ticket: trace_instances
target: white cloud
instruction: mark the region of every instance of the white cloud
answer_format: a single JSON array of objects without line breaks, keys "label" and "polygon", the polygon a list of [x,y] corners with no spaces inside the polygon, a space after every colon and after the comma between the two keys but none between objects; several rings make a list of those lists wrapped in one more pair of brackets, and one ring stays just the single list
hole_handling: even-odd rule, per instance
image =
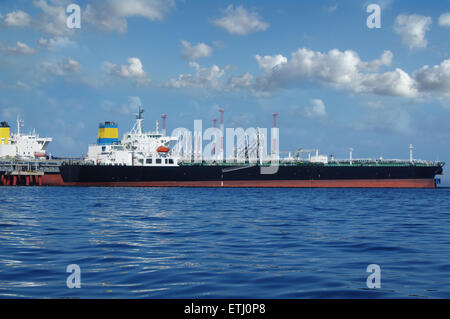
[{"label": "white cloud", "polygon": [[147,73],[143,70],[143,65],[140,59],[136,57],[131,57],[127,59],[128,64],[118,66],[109,62],[105,62],[103,65],[103,69],[108,73],[112,75],[127,79],[131,79],[138,85],[144,85],[149,83],[150,79]]},{"label": "white cloud", "polygon": [[46,61],[42,62],[40,65],[41,69],[46,73],[50,75],[59,76],[63,76],[71,73],[75,73],[79,71],[80,69],[80,63],[74,59],[68,58],[55,63],[53,63]]},{"label": "white cloud", "polygon": [[[414,72],[409,73],[399,68],[381,72],[379,68],[391,66],[393,58],[392,52],[385,50],[379,58],[363,62],[355,51],[350,50],[342,51],[335,49],[325,52],[314,51],[305,48],[301,48],[291,54],[289,59],[280,54],[272,56],[255,56],[257,63],[264,73],[256,77],[247,72],[239,76],[231,76],[225,79],[226,67],[222,69],[216,65],[209,68],[203,68],[191,61],[190,66],[196,69],[196,74],[181,74],[177,77],[171,79],[166,83],[167,87],[179,88],[192,87],[212,89],[223,91],[246,89],[257,95],[267,95],[278,89],[300,87],[314,83],[359,94],[372,94],[380,96],[386,96],[412,98],[438,98],[448,96],[450,92],[450,59],[444,61],[439,65],[431,66],[425,66]],[[311,117],[315,110],[318,115],[321,105],[314,102],[309,109]],[[442,94],[441,96],[435,94],[431,92]]]},{"label": "white cloud", "polygon": [[83,12],[84,20],[93,25],[100,30],[110,32],[116,31],[122,33],[127,32],[127,17],[140,17],[152,20],[162,20],[165,16],[176,3],[172,0],[129,0],[125,1],[121,0],[99,0],[87,5]]},{"label": "white cloud", "polygon": [[377,71],[380,67],[385,66],[390,66],[392,63],[393,58],[393,54],[390,50],[385,50],[380,58],[367,62],[363,62],[362,60],[360,64],[363,69],[365,69],[371,71]]},{"label": "white cloud", "polygon": [[361,61],[357,53],[351,50],[342,51],[335,49],[325,53],[310,50],[302,47],[293,53],[290,60],[269,71],[256,79],[255,86],[255,90],[270,91],[279,88],[292,86],[299,81],[312,81],[327,84],[337,88],[346,89],[358,93],[372,93],[382,95],[388,95],[408,97],[415,97],[417,93],[414,80],[405,72],[399,69],[391,72],[379,73],[367,73],[362,71],[373,70],[382,65],[387,65],[391,63],[392,57],[392,53],[386,50],[380,58],[372,61]]},{"label": "white cloud", "polygon": [[320,99],[312,99],[309,106],[304,107],[303,112],[304,116],[311,119],[320,118],[326,117],[327,115],[326,108],[324,102]]},{"label": "white cloud", "polygon": [[33,3],[36,7],[40,8],[43,12],[41,16],[35,19],[35,24],[46,34],[54,36],[62,36],[74,33],[72,29],[67,28],[66,21],[67,18],[66,13],[66,8],[62,4],[53,6],[48,4],[46,0],[34,0]]},{"label": "white cloud", "polygon": [[182,56],[187,59],[192,60],[196,60],[200,58],[207,57],[211,56],[213,50],[211,47],[204,43],[197,43],[197,44],[193,46],[190,42],[182,40],[181,42],[182,48]]},{"label": "white cloud", "polygon": [[266,72],[263,76],[256,79],[256,90],[270,91],[279,87],[283,87],[292,83],[290,82],[300,79],[308,79],[337,84],[346,84],[350,85],[358,80],[358,71],[360,60],[356,52],[349,50],[342,52],[336,49],[332,50],[327,53],[316,52],[305,48],[302,48],[292,53],[291,58],[288,62],[281,64],[276,68]]},{"label": "white cloud", "polygon": [[255,57],[257,61],[260,68],[266,70],[264,71],[269,71],[271,70],[278,65],[287,63],[287,58],[283,56],[280,54],[272,56],[267,56],[261,57],[258,53]]},{"label": "white cloud", "polygon": [[359,88],[361,92],[373,93],[378,95],[389,96],[397,96],[413,98],[413,97],[417,97],[419,92],[416,88],[416,84],[413,78],[411,78],[409,74],[398,68],[393,71],[383,73],[379,74],[368,74],[363,77]]},{"label": "white cloud", "polygon": [[2,46],[2,50],[9,53],[16,54],[32,54],[36,53],[36,50],[35,49],[30,47],[26,44],[19,41],[13,46],[8,47],[6,46]]},{"label": "white cloud", "polygon": [[450,26],[450,13],[445,13],[441,15],[440,14],[439,21],[439,25],[442,26]]},{"label": "white cloud", "polygon": [[414,14],[410,15],[402,14],[397,17],[395,23],[395,32],[401,36],[403,43],[407,45],[410,49],[417,48],[425,48],[427,45],[427,41],[424,36],[429,29],[432,22],[432,18],[421,15]]},{"label": "white cloud", "polygon": [[241,5],[236,8],[233,7],[233,5],[230,5],[225,9],[224,16],[220,18],[213,21],[214,24],[227,30],[230,34],[246,35],[253,32],[264,31],[269,27],[269,24],[261,20],[259,14],[255,12],[249,12]]},{"label": "white cloud", "polygon": [[178,88],[184,88],[188,87],[195,88],[211,88],[220,89],[222,86],[219,80],[222,78],[226,71],[215,65],[214,65],[209,68],[201,68],[198,64],[194,62],[190,62],[189,65],[196,70],[196,74],[180,74],[177,78],[173,78],[169,80],[166,84],[167,87]]},{"label": "white cloud", "polygon": [[254,76],[247,72],[243,74],[243,75],[235,77],[230,77],[227,82],[227,88],[232,89],[250,88],[252,86],[254,78]]},{"label": "white cloud", "polygon": [[424,92],[438,92],[450,94],[450,59],[448,59],[443,61],[440,65],[436,65],[432,67],[427,66],[429,65],[424,66],[418,70],[413,73],[413,77],[417,83],[418,89]]},{"label": "white cloud", "polygon": [[68,38],[69,37],[58,37],[46,39],[41,37],[38,41],[39,45],[46,48],[50,50],[66,48],[71,47],[75,47],[76,43]]},{"label": "white cloud", "polygon": [[26,13],[20,10],[16,11],[14,11],[7,14],[4,20],[4,25],[8,27],[25,27],[29,25],[31,21],[30,16]]}]

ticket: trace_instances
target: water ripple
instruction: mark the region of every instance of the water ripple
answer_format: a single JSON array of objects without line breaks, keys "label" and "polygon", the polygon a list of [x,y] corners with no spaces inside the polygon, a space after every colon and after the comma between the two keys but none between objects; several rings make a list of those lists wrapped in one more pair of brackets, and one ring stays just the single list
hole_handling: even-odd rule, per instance
[{"label": "water ripple", "polygon": [[[449,298],[450,252],[450,192],[445,190],[245,189],[109,188],[1,187],[3,201],[0,208],[0,298],[34,297],[141,298],[407,298]],[[382,288],[373,290],[366,287],[366,266],[373,263],[380,264],[382,271]],[[81,269],[81,289],[68,289],[66,267],[70,264],[78,264]]]}]

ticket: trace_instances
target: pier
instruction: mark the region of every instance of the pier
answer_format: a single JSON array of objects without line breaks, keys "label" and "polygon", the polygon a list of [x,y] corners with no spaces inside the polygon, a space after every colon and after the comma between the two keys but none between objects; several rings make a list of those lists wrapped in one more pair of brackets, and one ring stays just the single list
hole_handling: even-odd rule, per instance
[{"label": "pier", "polygon": [[72,159],[65,158],[61,159],[44,160],[40,159],[32,160],[4,159],[0,159],[0,186],[44,186],[48,184],[46,180],[51,176],[59,176],[59,168],[62,163],[67,162],[76,162],[81,160],[79,159]]}]

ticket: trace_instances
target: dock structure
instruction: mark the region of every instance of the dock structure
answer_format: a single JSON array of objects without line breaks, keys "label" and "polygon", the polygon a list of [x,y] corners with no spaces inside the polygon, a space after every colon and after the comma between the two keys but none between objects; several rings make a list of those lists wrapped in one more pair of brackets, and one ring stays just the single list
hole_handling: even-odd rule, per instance
[{"label": "dock structure", "polygon": [[60,170],[59,169],[62,163],[69,161],[73,163],[74,159],[32,160],[16,159],[12,159],[0,159],[0,186],[42,186],[46,184],[44,175],[48,176],[51,175],[55,176],[59,174]]},{"label": "dock structure", "polygon": [[42,180],[43,172],[38,172],[16,171],[8,172],[0,175],[0,185],[5,186],[20,186],[18,185],[27,186],[42,186],[43,184]]}]

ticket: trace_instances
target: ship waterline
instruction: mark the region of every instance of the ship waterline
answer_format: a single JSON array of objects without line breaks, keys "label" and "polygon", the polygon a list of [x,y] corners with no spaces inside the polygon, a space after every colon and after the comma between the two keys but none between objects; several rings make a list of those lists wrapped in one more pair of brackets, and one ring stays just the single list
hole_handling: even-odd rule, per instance
[{"label": "ship waterline", "polygon": [[436,188],[436,182],[432,179],[409,179],[373,180],[356,180],[303,180],[289,180],[255,181],[242,180],[238,181],[151,181],[113,182],[71,182],[67,183],[53,182],[49,182],[48,186],[69,186],[92,187],[193,187],[216,188]]}]

